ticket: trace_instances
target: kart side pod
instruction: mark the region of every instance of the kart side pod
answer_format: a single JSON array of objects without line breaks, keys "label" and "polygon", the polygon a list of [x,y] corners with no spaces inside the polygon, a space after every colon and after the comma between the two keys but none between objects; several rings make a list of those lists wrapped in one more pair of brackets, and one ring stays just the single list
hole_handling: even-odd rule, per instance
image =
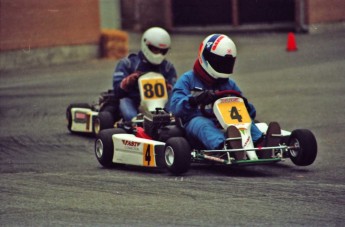
[{"label": "kart side pod", "polygon": [[100,131],[97,138],[95,142],[95,153],[98,160],[101,165],[105,167],[110,167],[117,164],[126,164],[138,166],[153,167],[164,167],[164,151],[165,143],[148,139],[140,138],[132,134],[127,134],[123,129],[119,128],[114,128],[112,129],[107,129]]},{"label": "kart side pod", "polygon": [[114,150],[113,163],[119,163],[128,164],[132,165],[150,167],[164,167],[164,161],[163,163],[164,158],[163,154],[165,143],[157,141],[141,138],[136,137],[135,135],[129,134],[116,134],[112,136],[114,146]]},{"label": "kart side pod", "polygon": [[94,131],[94,120],[95,118],[98,114],[98,112],[93,111],[91,107],[87,104],[83,103],[79,103],[77,104],[70,104],[67,109],[66,111],[67,127],[70,132],[83,133],[93,133]]}]

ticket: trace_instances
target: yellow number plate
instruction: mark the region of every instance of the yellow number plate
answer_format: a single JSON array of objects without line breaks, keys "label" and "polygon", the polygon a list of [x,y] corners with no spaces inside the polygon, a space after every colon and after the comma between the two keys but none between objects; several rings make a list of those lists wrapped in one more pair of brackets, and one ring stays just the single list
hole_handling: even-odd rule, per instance
[{"label": "yellow number plate", "polygon": [[150,144],[144,144],[143,151],[143,166],[151,167],[155,167],[156,166],[155,162],[154,149],[154,145]]},{"label": "yellow number plate", "polygon": [[251,119],[246,108],[244,103],[240,101],[239,102],[236,98],[234,99],[229,99],[235,101],[226,101],[218,103],[217,106],[225,123],[229,125],[229,124],[250,123]]},{"label": "yellow number plate", "polygon": [[167,99],[167,92],[165,80],[164,78],[160,78],[158,79],[142,79],[141,82],[140,86],[141,86],[143,94],[145,100],[159,99],[163,98]]}]

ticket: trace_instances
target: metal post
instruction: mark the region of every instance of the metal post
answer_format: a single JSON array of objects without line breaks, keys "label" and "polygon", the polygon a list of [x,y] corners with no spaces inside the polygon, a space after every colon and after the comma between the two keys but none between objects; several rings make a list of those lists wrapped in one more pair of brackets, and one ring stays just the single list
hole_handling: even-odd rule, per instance
[{"label": "metal post", "polygon": [[238,26],[239,24],[239,13],[238,4],[238,0],[231,0],[232,12],[232,26]]}]

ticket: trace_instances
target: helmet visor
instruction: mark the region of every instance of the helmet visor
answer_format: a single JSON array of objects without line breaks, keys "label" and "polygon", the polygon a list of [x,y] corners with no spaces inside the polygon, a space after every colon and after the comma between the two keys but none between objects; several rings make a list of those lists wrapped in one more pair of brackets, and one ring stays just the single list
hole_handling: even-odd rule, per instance
[{"label": "helmet visor", "polygon": [[159,53],[163,55],[166,55],[169,49],[169,48],[164,49],[156,47],[152,45],[147,45],[150,51],[154,53],[155,54],[159,54]]},{"label": "helmet visor", "polygon": [[214,70],[220,73],[231,74],[233,73],[233,70],[236,58],[231,55],[220,56],[212,53],[208,51],[204,51],[204,56],[206,61],[208,61],[208,62]]}]

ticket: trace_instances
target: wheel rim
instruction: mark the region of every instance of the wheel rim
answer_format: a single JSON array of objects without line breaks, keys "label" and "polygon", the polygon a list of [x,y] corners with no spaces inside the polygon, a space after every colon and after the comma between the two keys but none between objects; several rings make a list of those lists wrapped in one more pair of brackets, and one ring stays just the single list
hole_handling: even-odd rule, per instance
[{"label": "wheel rim", "polygon": [[103,144],[101,140],[99,139],[98,139],[95,144],[95,151],[97,158],[101,158],[103,154]]},{"label": "wheel rim", "polygon": [[300,144],[298,140],[296,139],[294,139],[292,144],[293,146],[293,147],[290,151],[291,156],[293,157],[297,157],[299,153],[301,148],[300,149]]},{"label": "wheel rim", "polygon": [[168,146],[167,148],[166,146],[165,153],[165,161],[167,165],[168,166],[172,166],[174,162],[174,152],[172,148],[173,147]]},{"label": "wheel rim", "polygon": [[96,135],[98,135],[100,131],[100,122],[99,118],[96,118],[94,122],[94,131]]}]

